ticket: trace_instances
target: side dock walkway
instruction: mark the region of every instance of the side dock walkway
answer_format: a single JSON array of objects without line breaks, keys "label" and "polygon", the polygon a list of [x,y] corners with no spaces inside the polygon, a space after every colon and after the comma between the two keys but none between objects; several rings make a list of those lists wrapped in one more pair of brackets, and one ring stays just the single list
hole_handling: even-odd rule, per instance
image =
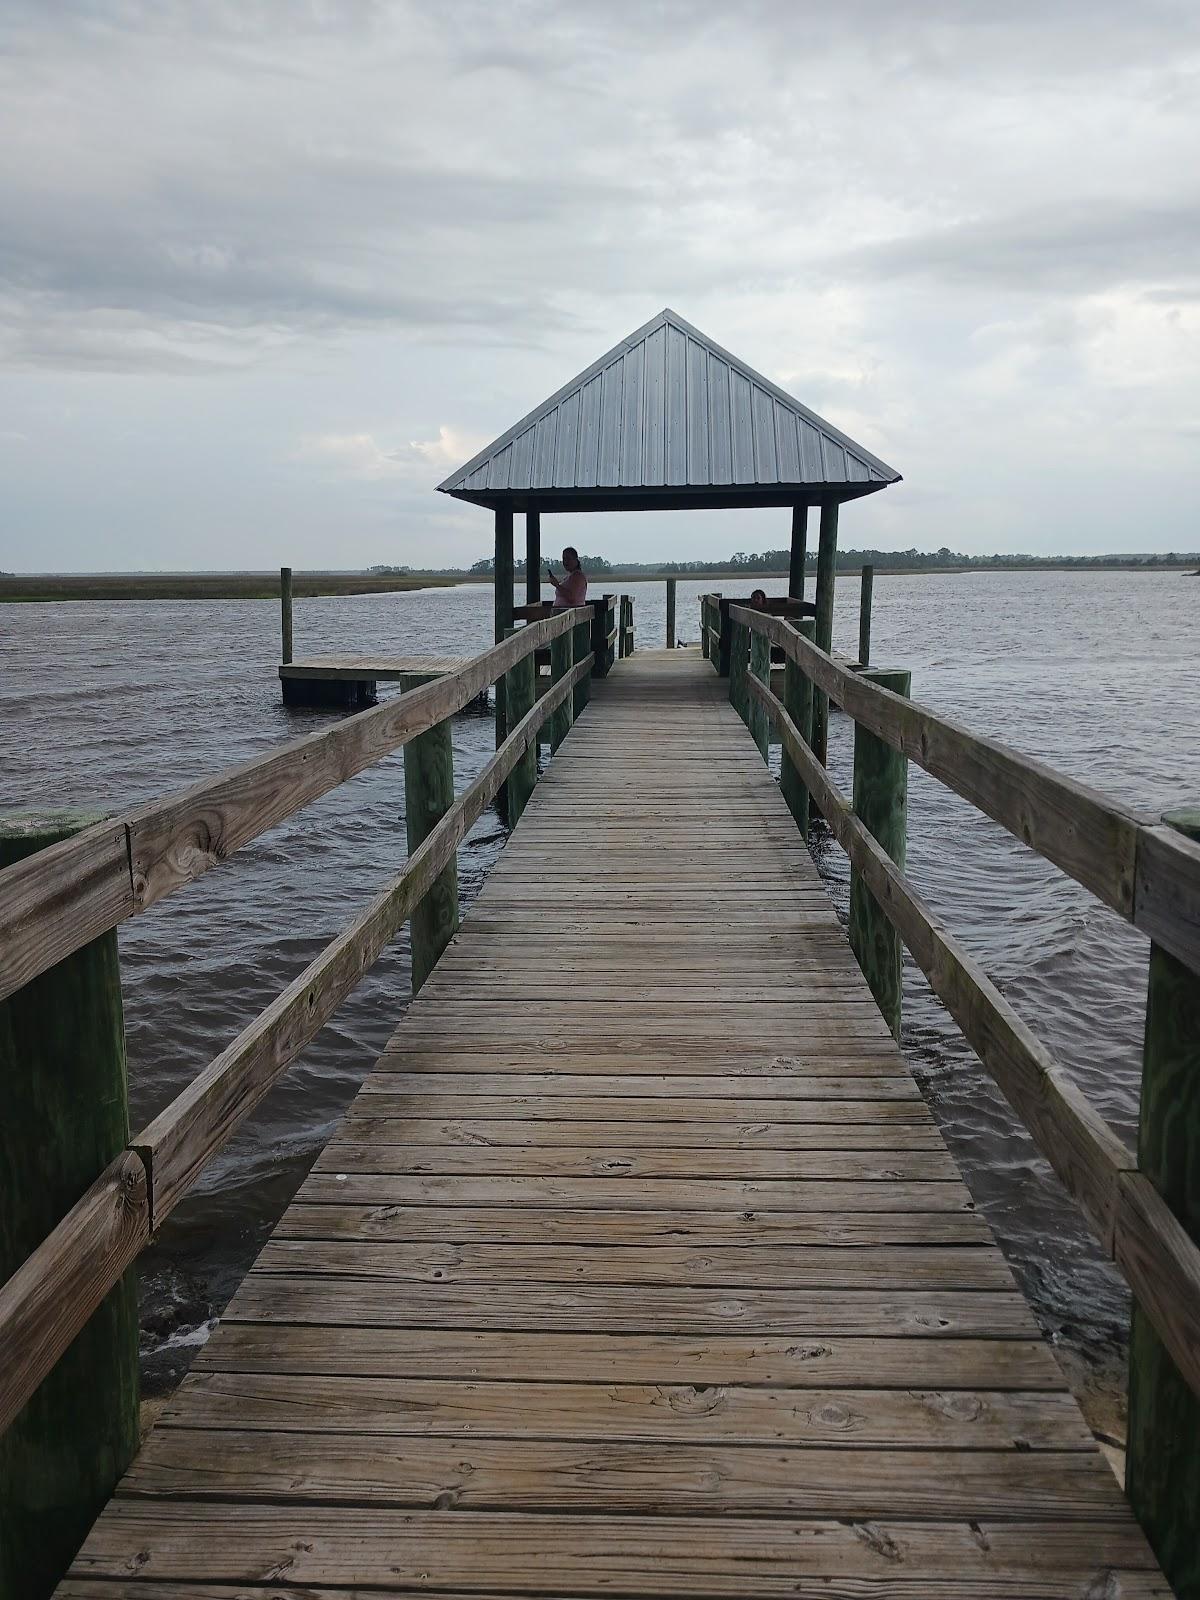
[{"label": "side dock walkway", "polygon": [[474,906],[58,1590],[70,1600],[321,1600],[427,1591],[453,1596],[808,1597],[830,1600],[1145,1600],[1170,1593],[856,968],[835,913],[781,797],[719,680],[695,650],[634,655],[604,682],[555,759]]}]

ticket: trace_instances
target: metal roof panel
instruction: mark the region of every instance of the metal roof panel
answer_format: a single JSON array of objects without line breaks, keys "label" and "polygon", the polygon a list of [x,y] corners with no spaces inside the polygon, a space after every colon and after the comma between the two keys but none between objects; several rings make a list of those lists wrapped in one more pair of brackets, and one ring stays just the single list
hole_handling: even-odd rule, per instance
[{"label": "metal roof panel", "polygon": [[896,471],[668,309],[614,347],[438,486],[444,492],[501,503],[515,494],[580,493],[603,490],[606,502],[652,488],[679,488],[692,497],[710,488],[726,497],[739,485],[758,490],[810,492],[850,484],[882,487],[899,479]]}]

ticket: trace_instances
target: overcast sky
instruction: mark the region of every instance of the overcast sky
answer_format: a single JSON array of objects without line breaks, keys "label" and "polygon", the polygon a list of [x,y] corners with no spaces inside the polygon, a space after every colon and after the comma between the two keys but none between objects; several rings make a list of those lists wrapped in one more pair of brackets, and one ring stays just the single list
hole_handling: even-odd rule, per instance
[{"label": "overcast sky", "polygon": [[[490,513],[433,493],[441,478],[603,351],[667,304],[902,471],[905,483],[844,509],[842,545],[1052,551],[1196,549],[1199,545],[1200,7],[1192,0],[660,0],[430,4],[0,0],[0,566],[15,571],[467,563],[490,548]],[[787,511],[548,519],[546,532],[616,556],[712,556],[786,543]]]}]

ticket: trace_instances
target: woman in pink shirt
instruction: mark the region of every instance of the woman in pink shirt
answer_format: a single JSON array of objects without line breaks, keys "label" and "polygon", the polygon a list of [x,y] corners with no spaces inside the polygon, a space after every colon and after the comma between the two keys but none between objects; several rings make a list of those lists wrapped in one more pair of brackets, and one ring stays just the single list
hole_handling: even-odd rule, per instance
[{"label": "woman in pink shirt", "polygon": [[562,553],[564,573],[561,581],[556,579],[552,569],[547,562],[547,576],[555,591],[553,609],[573,608],[585,603],[587,592],[587,578],[581,567],[577,551],[574,547],[565,547]]}]

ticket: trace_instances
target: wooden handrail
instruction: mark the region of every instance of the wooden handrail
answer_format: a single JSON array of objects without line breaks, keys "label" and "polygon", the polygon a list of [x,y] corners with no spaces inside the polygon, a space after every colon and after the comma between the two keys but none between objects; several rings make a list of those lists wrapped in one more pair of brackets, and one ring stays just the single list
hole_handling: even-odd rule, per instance
[{"label": "wooden handrail", "polygon": [[871,683],[842,666],[782,620],[745,607],[731,607],[730,618],[764,635],[854,719],[992,818],[1195,971],[1200,972],[1200,845],[997,741],[983,737],[913,701]]},{"label": "wooden handrail", "polygon": [[1086,1214],[1107,1254],[1120,1268],[1188,1384],[1200,1395],[1200,1252],[1137,1165],[1136,1157],[1100,1116],[962,946],[945,927],[855,814],[852,805],[831,781],[777,697],[757,678],[747,673],[747,689],[774,721],[786,752],[847,855],[982,1062],[1026,1126],[1037,1147]]},{"label": "wooden handrail", "polygon": [[194,1181],[204,1165],[254,1109],[363,976],[453,855],[454,851],[535,740],[544,722],[593,670],[590,654],[562,676],[534,705],[396,875],[302,973],[144,1129],[131,1137],[127,1150],[72,1209],[0,1291],[0,1435],[6,1429],[112,1287]]},{"label": "wooden handrail", "polygon": [[275,748],[264,755],[89,829],[0,872],[0,1000],[93,939],[191,881],[253,839],[468,704],[519,661],[575,626],[576,610],[565,610],[518,630],[512,637],[472,658],[457,671],[317,732]]}]

